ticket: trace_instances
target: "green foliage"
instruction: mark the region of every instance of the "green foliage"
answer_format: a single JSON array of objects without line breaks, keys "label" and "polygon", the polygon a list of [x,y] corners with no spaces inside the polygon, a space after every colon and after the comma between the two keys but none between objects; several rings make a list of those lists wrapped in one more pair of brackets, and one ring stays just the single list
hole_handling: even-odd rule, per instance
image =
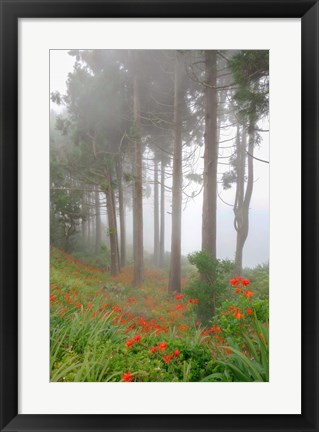
[{"label": "green foliage", "polygon": [[74,187],[74,183],[67,168],[58,158],[57,154],[52,149],[50,163],[50,179],[51,183],[50,200],[50,234],[52,243],[68,251],[73,250],[74,244],[74,237],[77,233],[81,221],[86,218],[81,206],[82,193]]},{"label": "green foliage", "polygon": [[198,299],[198,305],[196,308],[197,318],[203,323],[209,323],[212,317],[214,309],[220,302],[229,284],[229,278],[233,271],[234,265],[233,263],[227,260],[214,260],[211,255],[211,254],[205,251],[201,251],[188,255],[189,262],[197,268],[199,274],[192,277],[184,291],[188,299]]},{"label": "green foliage", "polygon": [[244,335],[245,343],[245,350],[243,353],[239,346],[234,343],[230,337],[228,340],[229,344],[223,348],[231,353],[222,361],[218,361],[219,364],[225,368],[224,373],[227,369],[228,375],[232,376],[234,381],[246,382],[249,381],[269,382],[269,332],[267,326],[262,324],[255,316],[255,326],[256,334],[252,336]]},{"label": "green foliage", "polygon": [[251,282],[254,286],[254,290],[260,299],[268,299],[269,295],[269,264],[262,264],[253,269],[249,269],[245,270],[245,275]]},{"label": "green foliage", "polygon": [[[200,304],[189,304],[184,293],[172,298],[168,297],[166,291],[167,275],[154,270],[147,272],[145,283],[138,291],[129,284],[128,268],[117,279],[111,278],[109,274],[86,264],[52,247],[51,254],[51,284],[50,367],[51,381],[66,382],[114,382],[123,380],[123,374],[130,372],[134,381],[150,382],[251,381],[267,380],[268,368],[268,327],[257,319],[258,304],[264,304],[266,311],[266,300],[243,298],[254,310],[254,314],[239,320],[224,314],[227,310],[218,309],[219,314],[214,319],[214,326],[209,328],[197,323],[193,313]],[[230,262],[220,262],[225,272],[230,269]],[[231,333],[222,317],[227,317],[229,323],[233,325]],[[135,337],[139,338],[131,345],[127,343]],[[166,345],[159,350],[158,344]]]},{"label": "green foliage", "polygon": [[251,125],[255,125],[257,121],[267,115],[269,110],[269,51],[265,50],[242,50],[229,61],[229,65],[232,71],[235,81],[239,86],[233,99],[237,104],[238,110],[238,114],[244,125],[248,121]]}]

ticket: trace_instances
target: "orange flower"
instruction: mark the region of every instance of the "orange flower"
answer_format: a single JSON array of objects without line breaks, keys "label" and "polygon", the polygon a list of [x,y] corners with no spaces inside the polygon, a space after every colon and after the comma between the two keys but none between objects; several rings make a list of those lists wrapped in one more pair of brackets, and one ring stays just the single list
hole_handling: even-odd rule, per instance
[{"label": "orange flower", "polygon": [[135,343],[134,340],[130,339],[124,344],[128,347],[130,347]]},{"label": "orange flower", "polygon": [[243,318],[245,316],[239,312],[241,311],[239,311],[235,314],[235,318],[239,320]]},{"label": "orange flower", "polygon": [[133,381],[133,377],[131,372],[126,372],[128,373],[124,373],[122,376],[122,380],[125,382],[131,382]]},{"label": "orange flower", "polygon": [[250,316],[253,312],[252,309],[248,307],[247,310],[247,312]]},{"label": "orange flower", "polygon": [[242,293],[242,289],[241,288],[237,288],[235,291],[236,294]]},{"label": "orange flower", "polygon": [[165,342],[163,343],[158,343],[158,349],[163,351],[164,350],[167,348],[167,343]]},{"label": "orange flower", "polygon": [[253,292],[248,290],[247,289],[244,293],[244,295],[248,300],[253,294]]}]

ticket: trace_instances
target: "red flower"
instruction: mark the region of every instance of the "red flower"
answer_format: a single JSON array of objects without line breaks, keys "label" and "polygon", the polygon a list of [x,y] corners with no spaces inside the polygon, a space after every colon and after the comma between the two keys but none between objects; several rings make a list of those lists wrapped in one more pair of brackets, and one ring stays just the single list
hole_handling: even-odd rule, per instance
[{"label": "red flower", "polygon": [[251,282],[247,279],[243,279],[242,282],[242,283],[244,286],[248,286],[250,283]]},{"label": "red flower", "polygon": [[175,357],[179,355],[180,353],[180,352],[177,348],[174,352],[174,354],[173,354]]},{"label": "red flower", "polygon": [[202,323],[200,321],[196,321],[195,324],[195,326],[198,326]]},{"label": "red flower", "polygon": [[183,298],[183,295],[181,294],[177,294],[179,295],[176,295],[175,299],[176,297],[176,300],[179,300]]},{"label": "red flower", "polygon": [[151,353],[155,353],[159,348],[155,346],[152,346],[150,349]]},{"label": "red flower", "polygon": [[252,309],[248,307],[247,310],[247,312],[250,316],[253,312]]},{"label": "red flower", "polygon": [[234,286],[237,286],[238,282],[238,280],[239,279],[235,278],[230,280],[230,284]]},{"label": "red flower", "polygon": [[134,341],[139,342],[140,342],[141,339],[141,335],[137,334],[139,335],[135,335],[134,337]]},{"label": "red flower", "polygon": [[177,304],[176,306],[176,310],[178,310],[182,308],[182,305],[181,304]]},{"label": "red flower", "polygon": [[220,327],[218,326],[216,326],[216,331],[217,333],[221,333],[222,331]]},{"label": "red flower", "polygon": [[242,293],[242,289],[241,288],[237,288],[235,291],[236,294]]},{"label": "red flower", "polygon": [[253,294],[253,292],[248,290],[247,289],[244,293],[244,295],[248,300]]},{"label": "red flower", "polygon": [[128,373],[124,373],[122,376],[122,380],[125,382],[131,382],[133,381],[133,377],[131,372],[126,372]]},{"label": "red flower", "polygon": [[243,318],[245,316],[238,311],[235,315],[235,318],[239,320]]},{"label": "red flower", "polygon": [[134,340],[130,339],[124,344],[128,347],[130,347],[135,343]]},{"label": "red flower", "polygon": [[195,299],[189,299],[189,303],[198,303],[198,299],[197,298]]},{"label": "red flower", "polygon": [[163,351],[164,350],[167,348],[167,343],[165,342],[163,343],[158,343],[158,349]]},{"label": "red flower", "polygon": [[169,364],[171,359],[172,359],[173,356],[171,355],[167,355],[163,357],[163,360],[168,364]]}]

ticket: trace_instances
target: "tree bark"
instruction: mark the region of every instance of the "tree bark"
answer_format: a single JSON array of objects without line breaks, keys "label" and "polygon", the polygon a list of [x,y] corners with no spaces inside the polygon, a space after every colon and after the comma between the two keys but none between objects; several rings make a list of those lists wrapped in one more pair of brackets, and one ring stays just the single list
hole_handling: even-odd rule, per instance
[{"label": "tree bark", "polygon": [[133,106],[134,128],[134,189],[133,212],[133,220],[134,242],[133,246],[134,264],[134,272],[133,283],[135,286],[139,286],[143,283],[144,277],[143,245],[143,207],[142,184],[142,149],[141,136],[140,113],[140,90],[139,75],[137,66],[138,64],[138,54],[135,50],[133,54],[133,68],[134,72],[133,87]]},{"label": "tree bark", "polygon": [[[248,132],[249,134],[248,155],[246,151],[246,133],[243,131],[243,142],[239,153],[240,155],[240,170],[237,175],[238,177],[237,184],[236,199],[235,203],[236,207],[234,208],[235,216],[234,223],[237,234],[236,250],[235,257],[235,271],[237,275],[241,275],[242,273],[243,249],[248,235],[249,227],[249,207],[253,191],[254,173],[253,164],[254,142],[254,128],[250,124]],[[247,159],[247,184],[244,197],[245,163]]]},{"label": "tree bark", "polygon": [[82,219],[81,229],[82,233],[83,245],[86,245],[87,241],[87,218],[86,211],[87,213],[86,202],[86,193],[87,192],[83,191],[82,196],[82,212],[85,219],[85,220]]},{"label": "tree bark", "polygon": [[216,224],[217,202],[217,172],[218,152],[217,129],[217,94],[216,85],[217,81],[216,74],[216,51],[205,51],[206,81],[208,85],[205,89],[205,102],[206,106],[205,125],[205,139],[203,185],[203,200],[202,223],[202,250],[210,253],[215,260],[216,258]]},{"label": "tree bark", "polygon": [[108,169],[105,172],[106,183],[107,185],[105,193],[106,193],[107,212],[108,218],[108,230],[110,242],[111,267],[111,275],[115,276],[119,274],[120,268],[119,264],[118,241],[117,231],[116,216],[114,196],[112,185],[112,177]]},{"label": "tree bark", "polygon": [[87,212],[87,245],[90,250],[91,246],[91,196],[90,192],[87,192],[87,205],[88,203]]},{"label": "tree bark", "polygon": [[159,266],[159,257],[160,253],[159,248],[159,198],[158,175],[158,161],[155,155],[154,164],[154,264],[155,266]]},{"label": "tree bark", "polygon": [[160,196],[161,194],[160,211],[160,234],[159,255],[159,264],[162,268],[164,266],[165,250],[165,162],[164,164],[163,159],[162,157],[161,164],[161,189]]},{"label": "tree bark", "polygon": [[95,255],[98,256],[100,252],[101,236],[101,227],[100,208],[100,203],[98,187],[96,185],[95,188],[95,207],[96,229],[95,234],[96,232],[95,243]]},{"label": "tree bark", "polygon": [[174,130],[175,134],[173,162],[173,181],[172,204],[172,225],[171,248],[171,255],[169,279],[168,290],[169,293],[177,292],[181,292],[181,219],[182,197],[182,132],[181,109],[183,100],[182,77],[182,65],[177,52],[175,62],[174,107]]},{"label": "tree bark", "polygon": [[119,158],[116,165],[117,169],[118,188],[119,198],[119,210],[120,232],[120,264],[121,268],[124,268],[126,264],[126,234],[125,213],[125,209],[123,196],[122,173],[122,162]]}]

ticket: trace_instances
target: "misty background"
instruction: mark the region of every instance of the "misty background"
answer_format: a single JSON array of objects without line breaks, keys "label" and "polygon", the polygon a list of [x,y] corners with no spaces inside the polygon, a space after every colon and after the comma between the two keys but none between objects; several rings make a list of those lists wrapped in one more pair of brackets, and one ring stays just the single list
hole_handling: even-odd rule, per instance
[{"label": "misty background", "polygon": [[[255,147],[254,156],[254,187],[249,209],[249,231],[243,254],[243,267],[254,267],[259,264],[267,263],[269,259],[269,164],[261,161],[269,161],[269,132],[260,132],[260,143]],[[201,185],[192,183],[187,190],[188,199],[183,198],[182,213],[182,230],[181,253],[185,255],[201,249],[201,241],[202,229],[201,225],[203,196]],[[236,239],[236,232],[234,228],[234,216],[233,207],[235,196],[235,185],[225,191],[220,181],[218,187],[217,214],[217,258],[233,260],[235,255]],[[58,92],[62,95],[66,95],[68,74],[72,73],[76,59],[68,54],[68,50],[50,50],[50,92]],[[143,155],[143,163],[150,174],[146,174],[147,194],[143,197],[144,239],[144,249],[151,254],[153,250],[153,229],[154,225],[152,165],[152,151],[146,150]],[[166,193],[165,232],[165,251],[170,251],[171,233],[171,194]],[[192,161],[192,172],[200,174],[203,172],[203,163],[204,147],[195,145],[183,152],[193,151],[195,156]],[[221,178],[224,173],[230,170],[228,159],[231,155],[232,149],[220,148],[219,153],[218,177]],[[232,142],[236,134],[236,127],[230,126],[221,130],[220,135],[220,142]],[[128,245],[132,244],[132,209],[127,208],[126,215],[126,236]],[[51,101],[50,108],[57,115],[61,115],[66,109],[63,103],[59,105]],[[102,228],[106,231],[107,221],[106,211],[101,207]],[[259,125],[260,129],[267,131],[269,127],[268,121],[264,120]],[[168,187],[172,186],[170,177],[168,174],[166,182]],[[168,166],[167,171],[171,170]]]}]

